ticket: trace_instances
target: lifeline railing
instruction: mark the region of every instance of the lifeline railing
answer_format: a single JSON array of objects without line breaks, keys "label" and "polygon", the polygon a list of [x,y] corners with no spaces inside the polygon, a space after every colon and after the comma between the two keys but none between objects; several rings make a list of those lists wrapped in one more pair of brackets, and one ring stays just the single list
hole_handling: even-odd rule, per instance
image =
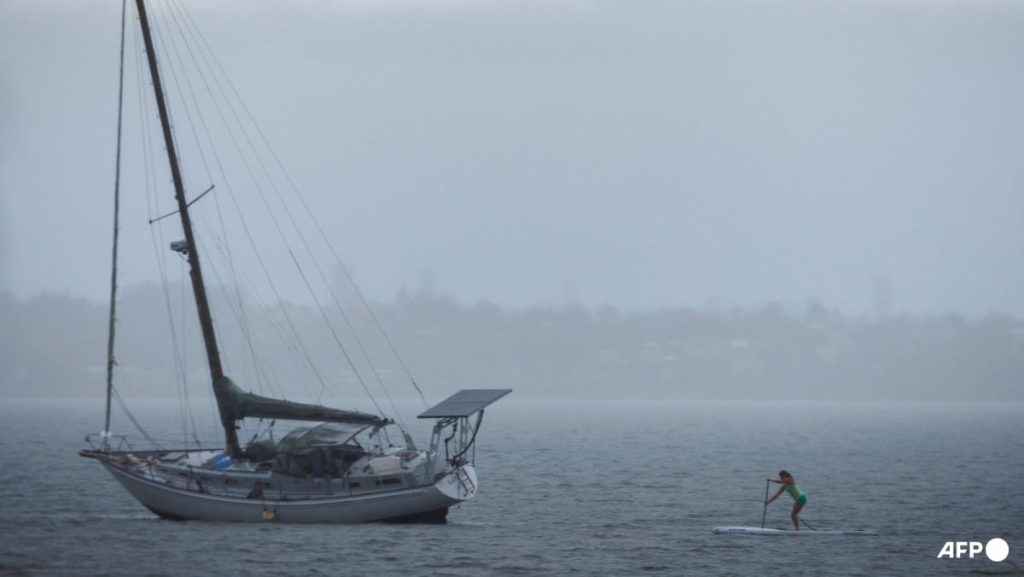
[{"label": "lifeline railing", "polygon": [[[108,433],[91,433],[85,436],[84,441],[89,444],[92,451],[103,452],[118,452],[126,450],[130,451],[135,449],[126,435],[115,435]],[[112,441],[117,439],[117,447],[112,449]]]}]

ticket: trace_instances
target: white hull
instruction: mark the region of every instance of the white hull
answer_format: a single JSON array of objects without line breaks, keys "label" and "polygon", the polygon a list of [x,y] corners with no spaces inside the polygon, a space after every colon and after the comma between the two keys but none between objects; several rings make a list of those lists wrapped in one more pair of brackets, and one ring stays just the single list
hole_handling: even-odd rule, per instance
[{"label": "white hull", "polygon": [[[476,492],[476,474],[472,465],[464,465],[431,485],[358,495],[330,496],[289,500],[271,499],[253,499],[213,495],[171,487],[124,470],[116,465],[104,462],[105,466],[122,485],[141,503],[156,514],[170,519],[231,522],[333,523],[337,524],[395,520],[419,520],[443,522],[446,510],[451,506],[472,498]],[[461,469],[462,481],[456,477]]]}]

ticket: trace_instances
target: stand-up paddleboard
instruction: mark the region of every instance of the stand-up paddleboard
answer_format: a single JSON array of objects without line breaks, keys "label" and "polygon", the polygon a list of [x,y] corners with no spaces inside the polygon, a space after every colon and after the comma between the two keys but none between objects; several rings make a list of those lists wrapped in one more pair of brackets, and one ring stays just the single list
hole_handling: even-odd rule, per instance
[{"label": "stand-up paddleboard", "polygon": [[866,536],[877,535],[876,531],[860,529],[850,530],[814,530],[804,529],[799,531],[768,528],[736,526],[715,527],[712,531],[716,534],[737,534],[760,535],[857,535]]}]

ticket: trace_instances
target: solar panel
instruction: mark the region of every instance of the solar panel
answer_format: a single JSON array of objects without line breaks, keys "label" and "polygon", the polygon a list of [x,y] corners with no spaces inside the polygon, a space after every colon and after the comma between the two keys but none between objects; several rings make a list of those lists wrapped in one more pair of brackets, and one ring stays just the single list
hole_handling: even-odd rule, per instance
[{"label": "solar panel", "polygon": [[469,389],[460,391],[419,415],[418,418],[434,418],[467,417],[483,409],[487,406],[503,397],[512,391],[512,389]]}]

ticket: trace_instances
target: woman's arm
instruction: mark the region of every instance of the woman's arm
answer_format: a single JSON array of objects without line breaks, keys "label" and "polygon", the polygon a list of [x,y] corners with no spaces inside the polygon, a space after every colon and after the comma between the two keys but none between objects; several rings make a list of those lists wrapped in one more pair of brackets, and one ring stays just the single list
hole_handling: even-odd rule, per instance
[{"label": "woman's arm", "polygon": [[770,498],[765,504],[770,503],[775,500],[785,491],[785,487],[784,486],[779,488],[779,489],[775,494],[775,495]]}]

